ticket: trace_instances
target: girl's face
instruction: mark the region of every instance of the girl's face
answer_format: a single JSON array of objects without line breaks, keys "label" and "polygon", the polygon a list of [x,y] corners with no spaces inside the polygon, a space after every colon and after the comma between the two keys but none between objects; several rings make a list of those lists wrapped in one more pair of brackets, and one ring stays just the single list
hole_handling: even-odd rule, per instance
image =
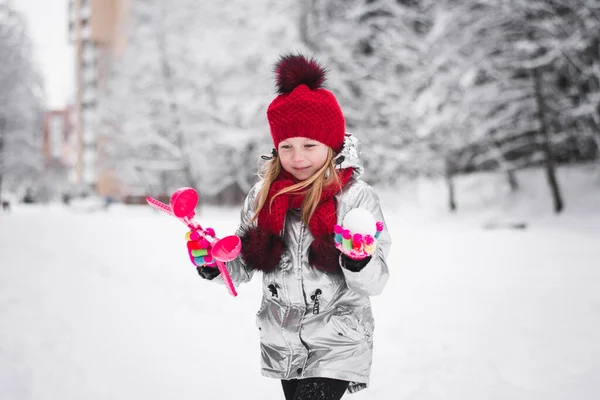
[{"label": "girl's face", "polygon": [[298,180],[305,180],[309,178],[325,164],[328,156],[328,147],[322,143],[308,138],[300,137],[294,137],[281,141],[278,147],[278,152],[281,164],[284,170],[291,174]]}]

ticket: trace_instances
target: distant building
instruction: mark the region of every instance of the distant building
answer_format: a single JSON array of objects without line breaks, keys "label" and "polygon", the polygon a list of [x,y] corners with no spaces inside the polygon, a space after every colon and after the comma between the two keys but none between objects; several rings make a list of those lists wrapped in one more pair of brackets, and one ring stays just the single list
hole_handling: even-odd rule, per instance
[{"label": "distant building", "polygon": [[[102,142],[96,131],[98,93],[105,87],[109,64],[114,56],[119,54],[123,51],[126,41],[124,29],[131,0],[69,0],[69,38],[75,49],[75,92],[73,108],[73,127],[75,138],[75,149],[74,182],[81,185],[85,185],[98,190],[98,183],[114,175],[109,171],[101,171],[98,167],[99,146]],[[101,185],[106,188],[112,185]]]}]

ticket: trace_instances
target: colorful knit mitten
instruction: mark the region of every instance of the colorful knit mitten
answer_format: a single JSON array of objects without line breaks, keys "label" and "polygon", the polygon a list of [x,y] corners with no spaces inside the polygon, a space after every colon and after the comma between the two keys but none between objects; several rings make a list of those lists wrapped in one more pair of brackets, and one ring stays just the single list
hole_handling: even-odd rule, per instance
[{"label": "colorful knit mitten", "polygon": [[[211,244],[196,231],[192,230],[186,233],[187,248],[190,260],[197,268],[198,274],[205,279],[213,279],[220,274],[215,261],[212,256],[211,249],[212,249]],[[206,234],[214,237],[214,230],[208,227],[205,231]]]},{"label": "colorful knit mitten", "polygon": [[363,209],[352,209],[346,216],[343,222],[344,226],[336,224],[334,228],[336,249],[337,248],[348,257],[354,260],[362,260],[370,256],[374,253],[377,246],[377,242],[384,228],[383,222],[376,222],[372,215],[367,211]]}]

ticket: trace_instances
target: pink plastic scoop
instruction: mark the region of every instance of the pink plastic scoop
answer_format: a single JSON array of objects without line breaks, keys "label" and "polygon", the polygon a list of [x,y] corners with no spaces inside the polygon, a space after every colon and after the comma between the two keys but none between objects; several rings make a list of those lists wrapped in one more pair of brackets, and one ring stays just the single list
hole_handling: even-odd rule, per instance
[{"label": "pink plastic scoop", "polygon": [[193,188],[185,187],[175,191],[171,197],[169,206],[157,200],[150,197],[146,198],[149,205],[168,214],[176,217],[186,224],[189,228],[194,230],[211,243],[211,253],[216,262],[222,277],[226,284],[232,296],[238,296],[228,271],[224,263],[234,260],[239,254],[241,250],[241,241],[238,236],[233,235],[218,239],[208,234],[199,224],[194,221],[195,211],[199,198],[198,193]]}]

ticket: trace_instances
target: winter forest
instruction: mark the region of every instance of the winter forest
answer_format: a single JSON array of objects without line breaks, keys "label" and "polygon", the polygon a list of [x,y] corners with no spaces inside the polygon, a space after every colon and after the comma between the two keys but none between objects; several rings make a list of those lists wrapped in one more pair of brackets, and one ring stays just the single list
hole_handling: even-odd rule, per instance
[{"label": "winter forest", "polygon": [[7,185],[12,190],[20,183],[26,182],[30,185],[43,185],[43,167],[41,151],[41,142],[44,106],[43,100],[43,82],[36,65],[33,62],[32,46],[23,16],[14,10],[8,2],[0,1],[0,66],[0,198]]},{"label": "winter forest", "polygon": [[[469,0],[435,1],[431,0],[273,1],[229,1],[221,5],[195,0],[139,0],[131,2],[126,51],[103,68],[109,78],[99,92],[94,130],[102,137],[98,168],[110,168],[129,193],[162,195],[182,186],[197,187],[204,199],[239,203],[256,178],[257,159],[271,150],[265,108],[274,96],[272,65],[281,51],[299,51],[316,56],[330,69],[327,86],[336,94],[347,119],[347,130],[360,137],[369,183],[395,186],[415,177],[440,177],[446,180],[449,208],[457,208],[453,187],[454,177],[481,171],[504,175],[506,185],[516,192],[521,186],[516,171],[536,166],[543,169],[556,213],[566,207],[555,171],[565,164],[597,162],[600,142],[600,2],[593,0]],[[0,49],[3,61],[0,70],[0,180],[9,190],[20,184],[47,185],[54,177],[36,158],[43,104],[43,83],[32,62],[28,34],[21,17],[10,8],[10,3],[2,2],[0,6]]]}]

